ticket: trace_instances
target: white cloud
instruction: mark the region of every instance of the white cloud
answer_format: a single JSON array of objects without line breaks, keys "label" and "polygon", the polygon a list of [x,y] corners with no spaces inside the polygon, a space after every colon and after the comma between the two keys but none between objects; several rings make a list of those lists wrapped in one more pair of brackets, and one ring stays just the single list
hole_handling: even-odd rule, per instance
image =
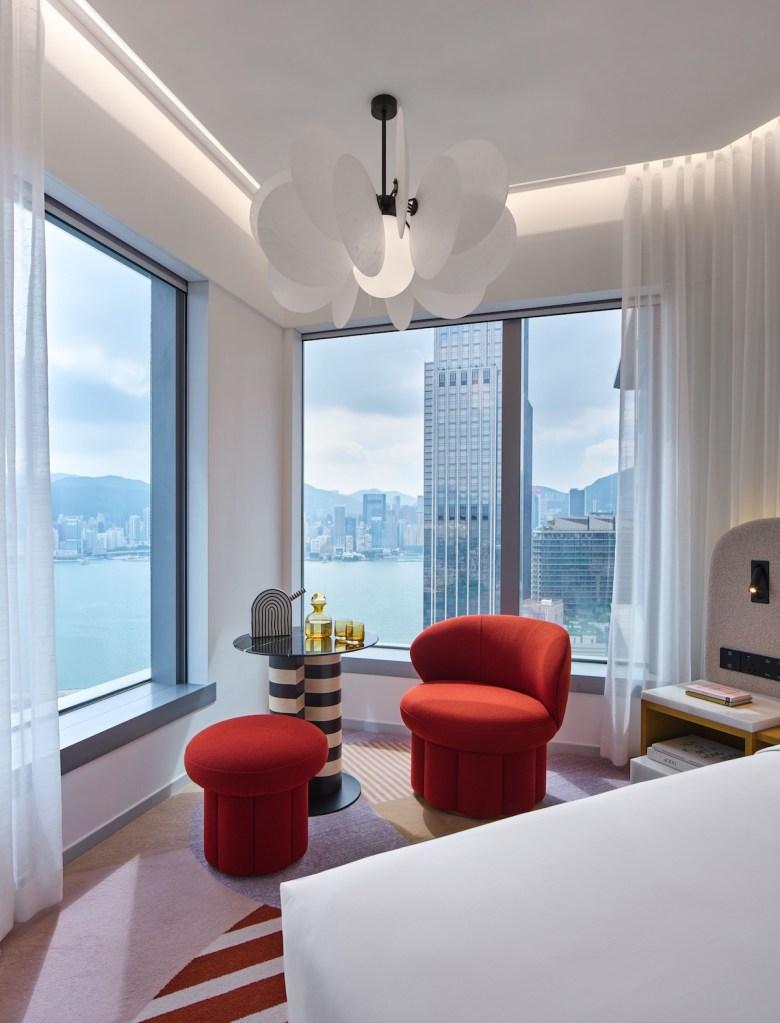
[{"label": "white cloud", "polygon": [[586,485],[601,477],[609,475],[617,471],[618,465],[618,439],[610,438],[595,444],[587,446],[583,453],[580,472],[580,477],[583,481],[580,486]]},{"label": "white cloud", "polygon": [[118,475],[133,479],[140,479],[148,482],[150,478],[150,452],[148,432],[128,430],[125,423],[111,424],[96,424],[52,417],[50,421],[51,447],[51,471],[88,476]]},{"label": "white cloud", "polygon": [[[150,370],[148,359],[133,359],[126,356],[111,355],[96,344],[75,344],[71,343],[66,346],[50,343],[48,352],[50,368],[76,378],[106,384],[133,397],[147,397],[150,392]],[[148,355],[148,340],[145,348]]]},{"label": "white cloud", "polygon": [[573,418],[561,418],[563,408],[558,410],[556,419],[544,422],[538,417],[534,417],[534,444],[566,445],[574,443],[581,445],[585,439],[603,437],[604,433],[612,433],[616,430],[618,417],[617,404],[606,406],[589,406]]},{"label": "white cloud", "polygon": [[412,496],[422,493],[423,475],[423,425],[421,416],[401,418],[379,413],[372,415],[360,414],[341,409],[332,411],[325,417],[315,415],[307,416],[304,423],[306,461],[304,469],[305,481],[315,487],[349,493],[362,489],[399,490]]}]

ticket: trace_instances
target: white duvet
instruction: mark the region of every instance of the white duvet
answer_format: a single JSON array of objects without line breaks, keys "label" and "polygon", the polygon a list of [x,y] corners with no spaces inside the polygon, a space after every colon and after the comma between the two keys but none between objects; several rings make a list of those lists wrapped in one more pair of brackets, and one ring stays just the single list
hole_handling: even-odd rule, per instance
[{"label": "white duvet", "polygon": [[780,1019],[780,994],[775,990],[780,961],[780,756],[776,749],[752,757],[687,772],[478,827],[470,831],[372,857],[316,875],[287,882],[281,886],[285,969],[290,1023],[604,1023],[704,1023],[750,1019],[759,1023]]}]

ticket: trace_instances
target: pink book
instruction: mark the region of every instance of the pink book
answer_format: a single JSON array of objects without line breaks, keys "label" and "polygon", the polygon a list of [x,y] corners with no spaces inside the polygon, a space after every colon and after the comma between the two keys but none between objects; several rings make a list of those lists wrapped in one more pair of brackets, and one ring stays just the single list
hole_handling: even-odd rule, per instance
[{"label": "pink book", "polygon": [[692,682],[686,686],[686,692],[692,695],[699,696],[721,702],[727,705],[732,705],[750,702],[753,695],[747,691],[732,687],[700,680]]}]

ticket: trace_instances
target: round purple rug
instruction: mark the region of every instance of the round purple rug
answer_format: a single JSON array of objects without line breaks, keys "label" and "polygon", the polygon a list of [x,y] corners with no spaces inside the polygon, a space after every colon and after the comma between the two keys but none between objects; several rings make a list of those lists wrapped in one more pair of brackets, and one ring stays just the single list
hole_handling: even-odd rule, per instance
[{"label": "round purple rug", "polygon": [[283,870],[269,875],[240,878],[227,875],[213,868],[206,862],[203,852],[203,804],[201,799],[190,820],[188,836],[193,853],[204,868],[225,885],[246,896],[264,904],[280,908],[279,884],[297,877],[310,875],[378,853],[409,845],[408,841],[367,803],[361,796],[355,803],[343,810],[330,814],[309,818],[309,846],[303,857]]}]

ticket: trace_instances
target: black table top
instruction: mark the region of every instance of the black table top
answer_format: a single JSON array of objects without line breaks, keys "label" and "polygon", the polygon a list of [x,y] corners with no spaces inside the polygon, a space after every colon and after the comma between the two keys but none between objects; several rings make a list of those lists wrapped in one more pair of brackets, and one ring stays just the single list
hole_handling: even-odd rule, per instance
[{"label": "black table top", "polygon": [[306,639],[303,627],[294,627],[291,636],[266,637],[254,638],[248,634],[237,637],[232,644],[242,652],[267,656],[310,657],[351,653],[373,646],[378,642],[378,635],[366,631],[364,641],[359,645],[348,645],[332,636],[326,639]]}]

